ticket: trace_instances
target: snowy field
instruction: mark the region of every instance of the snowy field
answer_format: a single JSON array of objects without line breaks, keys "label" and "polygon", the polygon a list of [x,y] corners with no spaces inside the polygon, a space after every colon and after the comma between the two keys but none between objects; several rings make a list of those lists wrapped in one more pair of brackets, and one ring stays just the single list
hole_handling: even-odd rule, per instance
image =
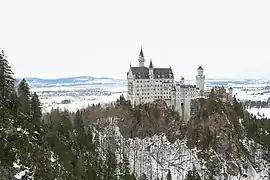
[{"label": "snowy field", "polygon": [[[101,103],[101,104],[108,103],[115,101],[123,94],[125,97],[127,88],[121,84],[118,85],[114,84],[107,84],[103,85],[81,85],[67,86],[45,87],[36,87],[31,89],[31,91],[35,92],[39,95],[43,108],[43,112],[47,112],[54,108],[67,109],[74,112],[78,109],[85,107],[89,105]],[[70,102],[64,102],[68,100]]]},{"label": "snowy field", "polygon": [[263,117],[263,115],[268,118],[270,118],[270,108],[263,108],[257,109],[259,108],[250,108],[252,109],[248,109],[249,113],[251,113],[255,115],[256,115],[257,118],[259,118]]},{"label": "snowy field", "polygon": [[[255,88],[244,88],[238,89],[234,88],[234,94],[238,100],[239,99],[241,101],[249,101],[247,100],[254,101],[267,101],[270,97],[270,91],[265,89],[261,87],[257,88],[254,84]],[[248,112],[253,114],[257,116],[257,118],[262,118],[264,113],[264,115],[265,117],[270,118],[270,108],[252,108],[248,109]]]},{"label": "snowy field", "polygon": [[[43,111],[46,112],[50,111],[52,108],[56,109],[54,108],[66,109],[73,112],[81,108],[87,107],[89,105],[101,103],[101,104],[105,103],[109,103],[117,100],[121,94],[122,94],[126,95],[123,93],[116,93],[111,95],[105,96],[88,96],[76,98],[76,97],[63,96],[59,97],[55,96],[56,97],[50,97],[47,99],[41,99],[41,101],[43,104]],[[69,104],[61,104],[61,101],[65,100],[67,99],[71,100],[71,103]]]},{"label": "snowy field", "polygon": [[[43,107],[43,112],[49,111],[53,108],[67,109],[71,111],[76,111],[76,110],[89,105],[101,103],[109,103],[117,100],[122,93],[126,97],[127,88],[124,82],[110,83],[101,80],[100,83],[102,84],[84,84],[86,85],[69,84],[69,86],[63,86],[60,84],[54,87],[35,87],[30,90],[37,92],[40,97]],[[270,85],[268,81],[248,81],[248,83],[243,80],[236,80],[239,82],[236,84],[230,82],[225,85],[225,87],[233,87],[233,91],[236,98],[242,101],[267,101],[270,96],[270,90],[266,90],[266,87]],[[258,118],[264,114],[264,116],[270,118],[270,108],[263,108],[259,109],[255,108],[252,108],[247,110],[255,115],[259,114]],[[225,82],[229,80],[214,80],[206,82],[206,89],[209,89],[217,84]],[[185,83],[191,84],[195,84],[195,81],[188,81]],[[70,103],[64,103],[67,99]]]}]

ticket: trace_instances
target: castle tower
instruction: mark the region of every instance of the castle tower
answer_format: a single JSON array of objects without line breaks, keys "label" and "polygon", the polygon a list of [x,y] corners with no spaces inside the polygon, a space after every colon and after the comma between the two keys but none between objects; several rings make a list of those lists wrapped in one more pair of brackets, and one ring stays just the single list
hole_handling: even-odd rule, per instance
[{"label": "castle tower", "polygon": [[196,83],[196,87],[199,88],[200,93],[203,93],[204,92],[205,80],[205,75],[203,75],[204,70],[203,69],[200,65],[199,68],[197,70]]},{"label": "castle tower", "polygon": [[150,59],[149,70],[149,76],[150,86],[149,90],[150,96],[150,102],[152,102],[155,100],[154,96],[155,98],[154,94],[156,93],[153,92],[154,82],[155,82],[154,79],[154,71],[153,66],[152,59]]},{"label": "castle tower", "polygon": [[139,60],[139,67],[144,67],[144,63],[145,61],[142,49],[142,48],[141,46],[141,51],[140,52],[138,62]]},{"label": "castle tower", "polygon": [[228,97],[231,104],[233,101],[233,88],[231,86],[228,90]]},{"label": "castle tower", "polygon": [[182,77],[180,83],[180,85],[184,85],[185,80],[184,77]]},{"label": "castle tower", "polygon": [[154,74],[153,70],[153,66],[152,59],[150,59],[149,70],[149,77],[150,79],[153,78]]}]

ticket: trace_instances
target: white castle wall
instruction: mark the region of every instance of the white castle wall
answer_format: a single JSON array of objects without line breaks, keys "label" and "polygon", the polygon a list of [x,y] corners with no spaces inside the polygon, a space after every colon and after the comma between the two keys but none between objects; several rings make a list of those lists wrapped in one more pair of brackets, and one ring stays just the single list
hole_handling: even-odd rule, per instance
[{"label": "white castle wall", "polygon": [[[204,91],[205,79],[205,75],[203,75],[203,71],[202,67],[197,68],[196,84],[195,88],[190,85],[185,85],[183,77],[179,83],[175,83],[173,76],[170,78],[154,78],[153,67],[149,68],[149,78],[141,79],[142,78],[137,78],[135,74],[132,74],[132,69],[131,64],[128,74],[127,72],[128,88],[128,93],[127,98],[131,103],[132,105],[136,105],[144,103],[151,103],[156,100],[164,100],[168,106],[173,107],[174,105],[175,110],[179,112],[180,116],[187,122],[190,117],[190,105],[191,99],[195,99],[201,94],[199,93]],[[144,68],[144,63],[145,61],[143,56],[139,56],[139,67]]]}]

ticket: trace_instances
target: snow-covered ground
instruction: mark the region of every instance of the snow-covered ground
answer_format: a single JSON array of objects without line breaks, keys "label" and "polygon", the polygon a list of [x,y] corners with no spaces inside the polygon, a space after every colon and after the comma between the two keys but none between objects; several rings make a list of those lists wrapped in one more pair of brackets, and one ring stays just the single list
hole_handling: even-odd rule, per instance
[{"label": "snow-covered ground", "polygon": [[[114,81],[110,82],[99,80],[98,82],[102,84],[86,84],[82,85],[74,84],[70,84],[67,86],[58,85],[53,87],[48,84],[48,87],[40,87],[36,86],[30,90],[37,92],[41,99],[43,106],[43,110],[46,111],[50,110],[52,108],[56,108],[67,109],[73,111],[92,104],[103,103],[108,103],[114,101],[122,94],[126,97],[127,87],[123,80],[123,82]],[[242,101],[248,101],[246,100],[257,101],[267,101],[270,96],[270,90],[266,90],[265,87],[269,85],[269,81],[248,80],[246,81],[242,80],[238,80],[237,84],[226,80],[207,80],[206,83],[206,90],[216,85],[215,84],[221,83],[228,82],[224,87],[233,87],[233,91],[236,98]],[[270,118],[270,108],[262,108],[260,109],[254,108],[247,110],[251,113],[256,115],[259,113],[260,115],[264,114],[265,116]],[[70,100],[70,104],[63,104],[63,100]],[[186,81],[186,83],[191,84],[195,84],[195,81]]]},{"label": "snow-covered ground", "polygon": [[[127,88],[121,83],[118,84],[103,84],[93,85],[89,84],[85,85],[78,85],[74,84],[73,86],[66,86],[44,87],[36,87],[31,89],[31,91],[35,92],[39,95],[43,108],[43,112],[49,111],[53,108],[67,109],[70,111],[75,111],[81,108],[86,107],[89,105],[101,103],[101,104],[116,101],[122,93],[125,97]],[[65,102],[63,101],[70,101],[70,103]]]},{"label": "snow-covered ground", "polygon": [[[68,109],[68,110],[73,112],[81,108],[87,107],[89,105],[101,103],[101,104],[106,103],[112,102],[117,100],[117,98],[119,98],[121,94],[125,94],[123,93],[116,93],[111,95],[105,96],[88,96],[77,98],[66,96],[60,97],[54,96],[56,97],[50,97],[47,99],[41,99],[41,101],[43,104],[43,111],[45,112],[49,111],[53,108]],[[69,104],[61,104],[61,101],[65,100],[67,99],[71,100],[71,103]]]},{"label": "snow-covered ground", "polygon": [[[234,93],[237,99],[238,99],[241,101],[249,101],[247,100],[256,101],[267,101],[270,97],[270,92],[269,90],[265,90],[261,88],[248,88],[246,89],[234,89]],[[270,108],[251,108],[247,110],[249,111],[248,112],[253,114],[257,116],[257,118],[262,118],[264,114],[264,117],[270,118]]]},{"label": "snow-covered ground", "polygon": [[251,113],[255,115],[256,115],[257,118],[266,117],[270,119],[270,108],[250,108],[252,109],[248,109],[249,113]]}]

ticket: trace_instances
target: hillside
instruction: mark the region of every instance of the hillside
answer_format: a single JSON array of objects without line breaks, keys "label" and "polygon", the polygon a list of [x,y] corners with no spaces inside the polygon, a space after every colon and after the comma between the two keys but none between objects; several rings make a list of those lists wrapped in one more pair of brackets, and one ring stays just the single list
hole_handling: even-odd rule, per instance
[{"label": "hillside", "polygon": [[[169,169],[174,177],[178,179],[186,176],[188,172],[195,167],[199,173],[201,177],[209,179],[215,178],[216,179],[234,177],[244,179],[248,178],[257,179],[267,178],[269,175],[269,130],[270,125],[269,120],[263,120],[259,122],[254,121],[254,117],[242,108],[242,105],[235,100],[233,105],[221,102],[219,98],[214,95],[209,99],[198,99],[193,102],[193,114],[188,124],[184,124],[176,113],[171,111],[165,104],[158,102],[154,104],[148,104],[132,109],[127,105],[120,105],[119,110],[119,114],[115,115],[114,124],[120,130],[113,133],[119,135],[119,147],[126,149],[130,158],[131,164],[135,164],[133,168],[140,174],[144,173],[155,177],[159,174],[159,178],[164,176]],[[114,130],[108,130],[103,126],[104,120],[100,120],[99,126],[103,127],[99,129],[107,142],[109,134]]]},{"label": "hillside", "polygon": [[37,94],[31,92],[28,83],[23,79],[16,87],[12,71],[2,50],[0,54],[0,180],[7,180],[18,179],[31,180],[35,179],[42,180],[82,180],[86,179],[107,180],[121,180],[172,179],[176,180],[187,179],[269,179],[270,126],[269,119],[263,118],[258,120],[244,109],[242,104],[234,99],[233,104],[223,102],[212,92],[209,99],[197,99],[192,102],[192,115],[187,124],[179,117],[178,113],[167,107],[163,101],[157,101],[151,104],[145,104],[132,108],[122,95],[116,103],[104,108],[99,104],[87,107],[74,113],[57,109],[45,114],[41,114],[41,104]]}]

